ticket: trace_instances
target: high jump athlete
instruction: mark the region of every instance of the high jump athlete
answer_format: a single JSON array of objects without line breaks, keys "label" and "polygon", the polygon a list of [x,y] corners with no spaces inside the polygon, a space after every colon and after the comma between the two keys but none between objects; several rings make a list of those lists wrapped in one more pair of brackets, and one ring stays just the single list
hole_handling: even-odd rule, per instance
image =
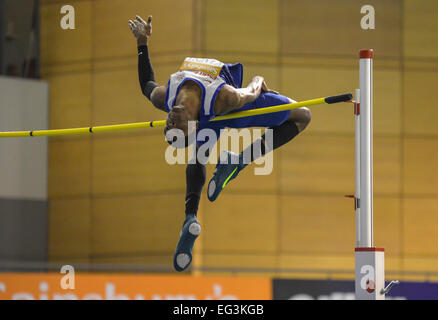
[{"label": "high jump athlete", "polygon": [[[179,129],[188,137],[188,121],[198,121],[197,131],[207,128],[214,130],[219,138],[222,128],[232,128],[265,127],[272,129],[273,138],[272,146],[265,145],[265,134],[239,154],[226,151],[226,161],[219,161],[206,191],[209,201],[215,201],[227,183],[237,177],[247,164],[259,157],[287,143],[304,130],[311,120],[310,110],[306,107],[285,111],[213,122],[207,122],[216,116],[246,110],[291,103],[296,101],[269,89],[262,76],[256,76],[246,87],[242,87],[243,67],[241,63],[230,64],[207,58],[186,58],[177,72],[172,74],[167,84],[161,86],[156,83],[148,49],[148,40],[152,33],[152,16],[149,16],[147,22],[138,16],[133,20],[129,20],[129,26],[137,41],[138,53],[138,66],[139,80],[142,92],[156,108],[168,113],[166,122],[165,133],[171,129]],[[186,174],[185,219],[173,259],[174,267],[177,271],[183,271],[191,264],[194,243],[201,230],[197,217],[200,195],[206,180],[205,164],[197,161],[186,166]],[[244,159],[244,154],[251,154],[251,159]],[[197,140],[196,147],[203,143]]]}]

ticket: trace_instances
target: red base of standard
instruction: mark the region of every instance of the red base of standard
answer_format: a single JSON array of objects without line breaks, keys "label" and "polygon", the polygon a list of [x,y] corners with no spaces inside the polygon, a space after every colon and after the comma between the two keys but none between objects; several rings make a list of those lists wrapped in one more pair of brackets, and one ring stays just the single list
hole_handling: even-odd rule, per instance
[{"label": "red base of standard", "polygon": [[355,252],[374,252],[379,251],[384,252],[384,248],[368,247],[358,247],[360,248],[355,248]]}]

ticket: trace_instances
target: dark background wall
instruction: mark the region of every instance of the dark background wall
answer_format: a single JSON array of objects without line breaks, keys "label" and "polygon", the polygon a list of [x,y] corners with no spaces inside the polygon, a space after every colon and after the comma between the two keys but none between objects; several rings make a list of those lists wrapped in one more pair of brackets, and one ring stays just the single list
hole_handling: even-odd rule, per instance
[{"label": "dark background wall", "polygon": [[19,76],[34,77],[38,76],[39,43],[38,36],[39,17],[38,13],[39,5],[39,0],[0,0],[0,32],[1,36],[0,47],[0,74],[14,76]]}]

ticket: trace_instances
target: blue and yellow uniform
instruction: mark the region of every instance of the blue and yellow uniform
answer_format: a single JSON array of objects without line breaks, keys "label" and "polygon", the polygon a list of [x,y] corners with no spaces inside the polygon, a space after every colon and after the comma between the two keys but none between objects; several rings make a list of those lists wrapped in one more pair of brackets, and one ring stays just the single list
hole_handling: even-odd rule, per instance
[{"label": "blue and yellow uniform", "polygon": [[[218,139],[222,129],[227,128],[270,127],[280,126],[289,116],[290,110],[279,112],[248,117],[209,122],[209,120],[220,115],[214,113],[214,102],[221,88],[226,84],[238,88],[242,88],[243,72],[243,66],[241,63],[231,64],[226,64],[214,59],[192,58],[186,58],[179,71],[171,75],[168,84],[166,98],[166,111],[170,111],[175,104],[176,98],[182,85],[188,80],[195,81],[202,88],[202,96],[198,127],[198,131],[207,128],[215,130]],[[268,93],[262,92],[258,98],[254,101],[231,113],[247,110],[261,108],[290,103],[291,101],[288,97],[278,94]],[[198,141],[199,144],[203,144],[203,141]]]}]

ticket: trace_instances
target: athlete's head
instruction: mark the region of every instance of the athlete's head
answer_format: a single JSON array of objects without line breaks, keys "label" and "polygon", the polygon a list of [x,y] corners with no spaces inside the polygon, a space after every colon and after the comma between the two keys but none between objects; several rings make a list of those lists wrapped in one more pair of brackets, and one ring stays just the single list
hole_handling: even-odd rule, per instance
[{"label": "athlete's head", "polygon": [[[175,143],[173,145],[178,148],[186,147],[188,146],[189,126],[189,121],[193,120],[187,111],[184,106],[174,106],[168,114],[164,131],[166,137],[166,141],[171,144],[177,140],[182,140],[183,138],[185,142],[184,145]],[[172,129],[178,129],[173,132],[167,132]]]},{"label": "athlete's head", "polygon": [[168,116],[166,122],[165,132],[166,134],[167,130],[174,129],[179,129],[183,131],[185,137],[186,136],[188,135],[188,127],[189,115],[184,106],[174,106],[168,114]]}]

